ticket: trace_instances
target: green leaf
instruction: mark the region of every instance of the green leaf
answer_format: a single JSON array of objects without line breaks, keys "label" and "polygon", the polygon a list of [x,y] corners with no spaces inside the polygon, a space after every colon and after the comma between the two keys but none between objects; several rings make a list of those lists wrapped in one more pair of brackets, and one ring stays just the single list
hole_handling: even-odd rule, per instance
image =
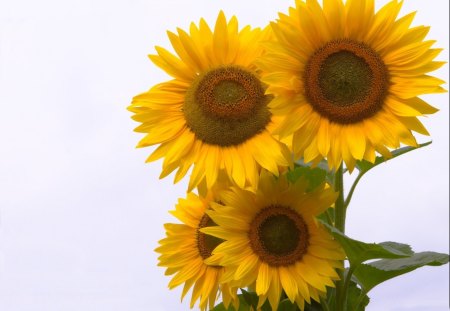
[{"label": "green leaf", "polygon": [[347,296],[347,310],[358,311],[364,311],[366,306],[369,304],[370,300],[368,296],[362,292],[362,291],[357,285],[355,282],[350,282],[348,289]]},{"label": "green leaf", "polygon": [[368,260],[383,258],[402,258],[411,256],[412,252],[411,248],[407,245],[393,242],[385,242],[377,244],[372,242],[371,244],[351,239],[334,227],[322,222],[341,245],[343,248],[351,265],[356,266]]},{"label": "green leaf", "polygon": [[240,289],[242,293],[243,294],[238,296],[242,296],[248,306],[253,306],[255,311],[258,303],[258,297],[255,292],[250,292],[243,289]]},{"label": "green leaf", "polygon": [[[249,311],[251,310],[250,306],[252,305],[250,304],[248,304],[243,294],[239,294],[238,297],[240,302],[238,311]],[[221,304],[216,305],[212,311],[236,311],[234,307],[230,304],[230,305],[228,309],[222,304],[224,303],[219,303]],[[254,308],[253,310],[256,310],[256,304]]]},{"label": "green leaf", "polygon": [[[326,172],[326,180],[329,184],[333,184],[334,183],[334,179],[335,171],[329,169],[328,163],[327,160],[323,159],[316,165],[313,167],[316,168],[320,169],[325,172]],[[298,166],[303,167],[312,168],[312,164],[310,163],[306,163],[301,159],[295,162],[295,166],[298,167]]]},{"label": "green leaf", "polygon": [[211,310],[214,311],[235,311],[233,307],[229,306],[231,307],[228,309],[225,308],[223,304],[224,303],[221,303],[217,305]]},{"label": "green leaf", "polygon": [[291,303],[289,299],[285,299],[280,302],[280,303],[277,311],[297,311],[298,309],[296,304]]},{"label": "green leaf", "polygon": [[385,281],[395,277],[409,272],[424,266],[438,266],[443,265],[449,262],[449,255],[435,252],[419,252],[421,253],[416,253],[407,258],[393,259],[384,259],[359,266],[354,272],[354,278],[361,286],[367,294],[372,288]]},{"label": "green leaf", "polygon": [[383,242],[378,244],[382,245],[385,248],[390,250],[394,249],[395,251],[399,251],[405,254],[409,255],[413,255],[414,253],[410,245],[401,243],[393,242]]},{"label": "green leaf", "polygon": [[[240,291],[241,289],[242,294],[239,294],[238,297],[240,302],[238,311],[246,311],[255,310],[257,309],[258,301],[258,297],[256,293],[254,292],[247,291],[241,288]],[[221,304],[216,305],[212,311],[236,311],[234,307],[231,304],[227,310],[224,306],[223,303],[219,303]],[[261,308],[261,311],[272,311],[268,300],[267,299]]]},{"label": "green leaf", "polygon": [[308,182],[308,186],[307,191],[311,191],[312,190],[326,181],[327,171],[317,167],[313,168],[306,166],[297,166],[292,170],[287,173],[287,177],[290,182],[294,183],[301,177],[305,178]]},{"label": "green leaf", "polygon": [[322,221],[328,224],[328,225],[332,225],[334,223],[335,219],[334,207],[331,207],[329,208],[319,215],[316,217]]},{"label": "green leaf", "polygon": [[[257,305],[258,301],[258,297],[255,292],[251,292],[241,289],[242,294],[239,294],[238,296],[240,303],[238,311],[245,311],[256,310]],[[277,311],[298,311],[300,310],[295,303],[291,303],[289,299],[282,299],[278,307]],[[323,311],[321,304],[312,300],[310,304],[305,303],[305,311]],[[236,311],[234,307],[231,304],[227,310],[224,306],[222,302],[214,307],[211,311]],[[261,309],[261,311],[273,311],[268,300],[266,300]]]},{"label": "green leaf", "polygon": [[322,311],[324,310],[321,305],[321,304],[313,300],[311,300],[311,304],[309,304],[305,303],[305,311]]},{"label": "green leaf", "polygon": [[[313,167],[321,169],[325,171],[329,171],[328,162],[324,159],[323,159],[316,165]],[[294,163],[298,166],[307,167],[312,167],[312,164],[310,163],[305,163],[302,158],[298,160]]]},{"label": "green leaf", "polygon": [[409,152],[426,146],[431,144],[433,142],[431,141],[421,144],[419,144],[418,147],[409,147],[411,146],[404,147],[391,151],[392,157],[388,159],[383,158],[385,157],[380,156],[376,157],[374,164],[370,162],[365,160],[357,161],[356,166],[360,172],[360,173],[364,173],[368,171],[374,167],[389,160]]}]

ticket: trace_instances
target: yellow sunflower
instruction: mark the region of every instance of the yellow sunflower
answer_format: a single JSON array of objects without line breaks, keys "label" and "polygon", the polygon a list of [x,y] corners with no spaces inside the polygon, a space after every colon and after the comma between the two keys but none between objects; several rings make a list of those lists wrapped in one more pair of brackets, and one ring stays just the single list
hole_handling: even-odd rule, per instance
[{"label": "yellow sunflower", "polygon": [[334,268],[342,268],[341,260],[346,257],[340,246],[317,220],[316,216],[320,214],[334,203],[338,195],[324,184],[309,192],[305,192],[308,184],[302,179],[293,184],[289,184],[284,175],[277,178],[265,172],[262,172],[258,190],[253,192],[234,187],[227,191],[222,191],[218,196],[222,205],[211,204],[212,210],[206,212],[218,226],[204,228],[200,231],[224,240],[222,244],[218,245],[206,262],[212,264],[217,262],[227,268],[221,280],[225,282],[235,282],[240,287],[252,286],[259,297],[259,308],[268,299],[273,310],[276,310],[283,290],[292,303],[296,303],[303,311],[305,302],[310,303],[312,299],[319,301],[321,296],[326,295],[326,286],[334,287],[334,281],[339,278]]},{"label": "yellow sunflower", "polygon": [[224,268],[217,265],[209,265],[204,262],[210,256],[213,249],[223,241],[198,231],[203,227],[216,225],[205,212],[209,207],[210,202],[214,199],[214,195],[210,192],[206,198],[199,197],[193,193],[188,193],[186,199],[180,199],[175,210],[170,212],[182,222],[182,224],[176,224],[170,223],[165,225],[167,237],[163,239],[159,242],[160,246],[154,250],[161,254],[159,258],[159,266],[167,267],[166,271],[166,275],[171,275],[175,274],[169,284],[170,290],[184,283],[181,299],[183,299],[187,292],[193,287],[190,306],[192,309],[197,300],[200,301],[199,305],[201,310],[207,310],[213,308],[220,292],[221,292],[224,305],[228,307],[231,302],[237,304],[236,288],[231,287],[225,283],[219,283],[220,279],[224,272]]},{"label": "yellow sunflower", "polygon": [[135,113],[133,119],[142,123],[136,130],[147,134],[139,143],[138,147],[160,144],[146,161],[153,161],[164,157],[163,168],[160,179],[177,169],[174,182],[179,181],[193,165],[188,192],[205,180],[208,189],[214,184],[220,172],[224,172],[233,182],[241,187],[255,187],[258,179],[258,171],[262,167],[277,175],[279,166],[289,166],[291,156],[287,147],[272,137],[271,131],[276,124],[267,106],[273,96],[265,94],[266,85],[261,82],[259,73],[253,61],[264,53],[260,42],[270,38],[271,32],[268,26],[264,31],[258,28],[252,29],[248,26],[238,31],[238,20],[234,16],[227,22],[224,13],[220,11],[213,32],[202,18],[198,26],[191,24],[189,33],[177,28],[177,34],[168,31],[169,38],[177,56],[160,47],[155,47],[158,54],[149,56],[154,63],[175,79],[154,86],[149,91],[134,97],[129,110]]},{"label": "yellow sunflower", "polygon": [[402,144],[417,146],[412,131],[425,135],[430,135],[417,117],[438,111],[417,96],[424,94],[444,92],[441,86],[444,81],[426,74],[441,67],[445,62],[433,61],[442,49],[431,48],[435,41],[424,39],[430,28],[422,26],[410,27],[416,12],[397,18],[403,2],[395,0],[390,2],[375,13],[373,0],[349,0],[344,4],[342,0],[324,0],[322,8],[317,0],[297,1],[295,8],[290,8],[288,14],[279,14],[279,19],[271,25],[278,42],[267,45],[268,51],[257,64],[263,71],[263,81],[269,84],[268,93],[274,94],[276,98],[269,105],[273,114],[286,116],[282,126],[275,131],[283,137],[293,135],[293,152],[298,156],[303,156],[306,162],[316,162],[327,157],[330,168],[338,168],[343,160],[351,171],[354,167],[356,160],[364,159],[373,162],[377,152],[386,157],[390,156],[390,148],[397,148]]}]

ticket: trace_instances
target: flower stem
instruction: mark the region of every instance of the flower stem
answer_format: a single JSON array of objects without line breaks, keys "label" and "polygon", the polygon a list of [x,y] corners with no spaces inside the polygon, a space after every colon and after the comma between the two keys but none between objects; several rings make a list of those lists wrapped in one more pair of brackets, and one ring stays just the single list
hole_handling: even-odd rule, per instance
[{"label": "flower stem", "polygon": [[334,185],[335,191],[339,193],[338,197],[335,203],[335,228],[336,228],[343,233],[345,233],[345,223],[346,213],[344,195],[344,190],[343,171],[342,164],[336,172],[335,177],[335,181]]},{"label": "flower stem", "polygon": [[363,290],[361,290],[361,292],[355,305],[355,308],[359,308],[360,304],[363,302],[365,295],[366,297],[366,292]]},{"label": "flower stem", "polygon": [[353,195],[354,191],[356,187],[356,186],[361,178],[365,173],[366,172],[362,173],[360,172],[353,183],[348,194],[347,198],[345,199],[345,203],[344,205],[346,210],[348,206]]},{"label": "flower stem", "polygon": [[322,307],[323,311],[330,311],[330,309],[326,301],[323,297],[320,297],[320,303]]},{"label": "flower stem", "polygon": [[[345,231],[346,205],[345,207],[344,192],[343,169],[343,164],[341,164],[335,175],[334,187],[336,192],[338,192],[338,197],[335,203],[335,228],[344,233]],[[343,269],[338,271],[340,280],[336,282],[336,311],[343,311],[345,307],[345,296],[344,273]],[[344,261],[342,261],[342,265],[344,269]]]},{"label": "flower stem", "polygon": [[346,276],[345,277],[345,281],[343,285],[342,295],[341,297],[343,311],[345,308],[347,297],[348,288],[351,280],[352,275],[354,270],[354,266],[350,266]]}]

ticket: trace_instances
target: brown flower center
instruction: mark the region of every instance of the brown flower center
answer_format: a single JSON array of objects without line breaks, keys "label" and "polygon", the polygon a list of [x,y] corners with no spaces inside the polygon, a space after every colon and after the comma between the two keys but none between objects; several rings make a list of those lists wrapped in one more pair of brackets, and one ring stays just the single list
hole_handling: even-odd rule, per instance
[{"label": "brown flower center", "polygon": [[199,223],[197,230],[197,246],[200,254],[203,259],[207,259],[211,256],[212,252],[217,246],[223,242],[223,240],[219,238],[200,232],[200,229],[211,226],[218,226],[207,214],[204,214]]},{"label": "brown flower center", "polygon": [[375,51],[365,44],[346,39],[329,42],[312,55],[305,68],[304,81],[306,96],[313,108],[321,115],[336,123],[349,124],[359,122],[376,114],[382,107],[388,91],[389,83],[388,71],[383,61]]},{"label": "brown flower center", "polygon": [[261,210],[252,221],[249,232],[250,245],[255,253],[264,261],[273,266],[285,266],[290,265],[301,259],[307,251],[309,240],[309,235],[308,228],[302,216],[290,208],[277,205],[271,205]]},{"label": "brown flower center", "polygon": [[267,107],[268,102],[272,99],[265,94],[265,87],[254,73],[240,67],[230,65],[209,70],[196,78],[187,92],[183,109],[187,125],[195,134],[197,138],[208,144],[224,146],[238,145],[264,130],[270,119],[271,115]]}]

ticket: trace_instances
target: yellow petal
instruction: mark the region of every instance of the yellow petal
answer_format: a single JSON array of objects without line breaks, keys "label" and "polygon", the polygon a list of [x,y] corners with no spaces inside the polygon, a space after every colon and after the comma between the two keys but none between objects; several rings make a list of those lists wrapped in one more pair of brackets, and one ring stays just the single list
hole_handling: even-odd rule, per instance
[{"label": "yellow petal", "polygon": [[360,129],[359,125],[355,125],[353,126],[349,126],[345,128],[344,128],[347,132],[343,134],[346,135],[349,149],[354,159],[359,160],[361,160],[364,154],[366,146],[366,142],[364,133],[363,133],[361,127]]},{"label": "yellow petal", "polygon": [[235,280],[239,280],[246,277],[246,276],[254,270],[259,261],[259,259],[255,254],[254,256],[250,256],[244,259],[236,270],[234,277]]},{"label": "yellow petal", "polygon": [[293,276],[289,273],[289,271],[286,267],[280,266],[278,269],[281,282],[283,289],[291,302],[294,303],[295,299],[296,299],[298,290],[297,283]]},{"label": "yellow petal", "polygon": [[268,297],[272,310],[277,310],[282,290],[279,277],[278,269],[273,269],[272,274],[272,279],[268,293]]},{"label": "yellow petal", "polygon": [[228,36],[226,19],[223,11],[220,11],[216,23],[214,31],[214,35],[213,42],[215,55],[218,63],[224,63],[228,52]]},{"label": "yellow petal", "polygon": [[267,292],[270,286],[271,280],[272,282],[271,269],[272,269],[267,263],[263,262],[261,262],[259,268],[258,276],[256,280],[256,292],[258,296],[261,295],[265,295]]}]

